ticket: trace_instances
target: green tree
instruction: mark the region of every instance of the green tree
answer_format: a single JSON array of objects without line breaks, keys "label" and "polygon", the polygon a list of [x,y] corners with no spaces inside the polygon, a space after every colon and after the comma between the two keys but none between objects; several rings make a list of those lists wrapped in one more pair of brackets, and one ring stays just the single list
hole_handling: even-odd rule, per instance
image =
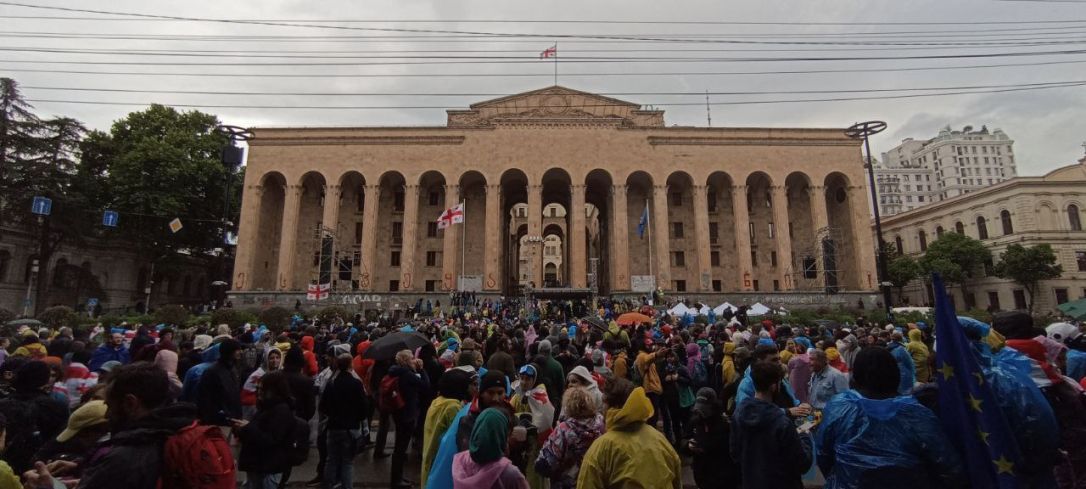
[{"label": "green tree", "polygon": [[887,267],[888,279],[893,285],[898,288],[900,298],[903,294],[903,290],[909,283],[923,275],[924,271],[920,264],[911,257],[902,255],[895,258],[890,261]]},{"label": "green tree", "polygon": [[[974,276],[975,271],[991,259],[991,252],[979,241],[963,234],[953,233],[945,233],[928,246],[927,250],[919,262],[926,275],[930,270],[939,272],[943,280],[948,286],[957,285],[961,287],[963,295],[967,293],[967,284]],[[925,280],[930,282],[930,276],[926,276]]]},{"label": "green tree", "polygon": [[179,327],[185,325],[190,316],[189,310],[179,305],[166,305],[159,308],[155,311],[155,317],[156,321],[163,323],[171,327]]},{"label": "green tree", "polygon": [[0,226],[8,224],[11,215],[17,211],[11,195],[18,187],[13,184],[11,173],[15,166],[32,157],[36,150],[37,144],[36,137],[40,129],[40,122],[32,111],[33,107],[26,102],[22,96],[17,82],[9,78],[0,78]]},{"label": "green tree", "polygon": [[994,267],[994,274],[1001,278],[1010,279],[1023,286],[1028,295],[1028,310],[1032,315],[1034,303],[1034,294],[1041,281],[1059,278],[1063,272],[1062,265],[1057,264],[1057,256],[1051,247],[1046,244],[1028,247],[1017,244],[1012,244],[1007,247],[998,263]]}]

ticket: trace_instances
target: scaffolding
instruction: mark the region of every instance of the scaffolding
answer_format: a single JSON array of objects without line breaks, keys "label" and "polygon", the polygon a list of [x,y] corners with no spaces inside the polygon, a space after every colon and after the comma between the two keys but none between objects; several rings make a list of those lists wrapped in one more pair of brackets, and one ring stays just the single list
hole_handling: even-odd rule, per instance
[{"label": "scaffolding", "polygon": [[308,284],[330,283],[329,298],[321,303],[338,303],[337,296],[341,294],[350,293],[359,289],[359,282],[360,250],[354,249],[353,243],[348,243],[341,248],[342,241],[338,229],[317,224],[307,232],[304,241],[306,251],[312,253],[312,261],[306,261]]},{"label": "scaffolding", "polygon": [[815,232],[815,238],[809,246],[799,251],[796,258],[796,265],[801,272],[796,281],[797,290],[816,292],[835,293],[843,291],[838,263],[844,257],[840,256],[842,240],[842,233],[839,227],[822,227]]}]

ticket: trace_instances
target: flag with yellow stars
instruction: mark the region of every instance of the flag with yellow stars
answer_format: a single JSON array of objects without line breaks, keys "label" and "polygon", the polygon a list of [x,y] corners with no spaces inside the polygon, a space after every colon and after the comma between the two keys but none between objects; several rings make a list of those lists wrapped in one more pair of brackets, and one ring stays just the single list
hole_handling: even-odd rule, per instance
[{"label": "flag with yellow stars", "polygon": [[932,281],[935,303],[937,381],[939,388],[940,421],[948,435],[963,456],[973,488],[1020,488],[1018,468],[1021,456],[1013,434],[984,376],[963,329],[960,325],[939,273],[933,273]]}]

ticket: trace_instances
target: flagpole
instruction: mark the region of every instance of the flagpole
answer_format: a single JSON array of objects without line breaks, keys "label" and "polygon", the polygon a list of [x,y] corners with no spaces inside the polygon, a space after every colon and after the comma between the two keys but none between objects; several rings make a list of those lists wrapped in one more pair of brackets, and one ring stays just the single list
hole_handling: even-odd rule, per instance
[{"label": "flagpole", "polygon": [[653,277],[653,284],[655,287],[655,276],[653,272],[653,252],[652,227],[651,216],[649,211],[651,199],[647,199],[645,212],[646,220],[646,226],[648,234],[649,246],[649,266],[650,276]]},{"label": "flagpole", "polygon": [[554,45],[554,85],[557,86],[558,84],[558,58],[557,41]]},{"label": "flagpole", "polygon": [[458,280],[458,284],[461,291],[463,291],[463,286],[462,282],[464,275],[466,256],[466,203],[462,201],[464,211],[462,213],[463,219],[462,228],[460,232],[462,240],[461,247],[462,254],[460,278]]}]

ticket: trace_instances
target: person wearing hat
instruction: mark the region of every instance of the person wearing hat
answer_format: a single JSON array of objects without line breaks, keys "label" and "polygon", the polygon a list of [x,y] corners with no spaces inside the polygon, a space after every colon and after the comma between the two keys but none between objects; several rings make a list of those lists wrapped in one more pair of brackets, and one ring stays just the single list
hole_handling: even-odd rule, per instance
[{"label": "person wearing hat", "polygon": [[[514,395],[510,402],[513,408],[514,415],[518,418],[529,420],[536,430],[539,436],[535,438],[528,438],[528,443],[524,450],[528,455],[527,461],[534,462],[537,458],[541,447],[538,440],[547,438],[554,422],[555,406],[549,401],[546,386],[539,381],[539,368],[532,364],[527,364],[520,369],[519,380],[514,387]],[[529,464],[525,473],[532,488],[544,487],[545,479],[535,471],[534,463]]]},{"label": "person wearing hat", "polygon": [[23,335],[23,341],[20,347],[13,352],[13,357],[26,357],[32,360],[40,360],[49,355],[46,348],[41,342],[39,335],[35,333],[32,329],[26,329]]},{"label": "person wearing hat", "polygon": [[106,416],[107,408],[103,400],[95,400],[87,403],[74,411],[68,420],[67,427],[53,440],[49,442],[36,454],[35,459],[50,462],[59,460],[70,461],[59,463],[66,466],[64,477],[78,479],[84,467],[83,463],[89,460],[96,450],[98,443],[110,434],[110,428]]},{"label": "person wearing hat", "polygon": [[241,343],[231,338],[227,338],[219,343],[219,359],[204,372],[199,383],[196,399],[201,421],[206,424],[224,427],[224,433],[231,424],[229,419],[243,419],[240,394],[241,390],[241,383],[234,368],[237,364],[241,355]]}]

